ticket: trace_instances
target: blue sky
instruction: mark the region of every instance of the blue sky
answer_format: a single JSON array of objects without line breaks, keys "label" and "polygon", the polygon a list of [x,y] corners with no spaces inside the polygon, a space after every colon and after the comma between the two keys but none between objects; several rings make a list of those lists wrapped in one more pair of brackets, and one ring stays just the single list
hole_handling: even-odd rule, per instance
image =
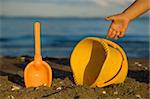
[{"label": "blue sky", "polygon": [[122,11],[131,4],[135,0],[0,0],[0,15],[3,16],[27,16],[46,17],[101,17],[106,16],[117,13]]}]

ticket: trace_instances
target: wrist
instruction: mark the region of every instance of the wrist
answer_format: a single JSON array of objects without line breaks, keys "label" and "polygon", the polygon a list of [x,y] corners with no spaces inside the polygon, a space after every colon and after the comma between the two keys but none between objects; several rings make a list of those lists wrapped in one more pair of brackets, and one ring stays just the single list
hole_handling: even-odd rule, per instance
[{"label": "wrist", "polygon": [[123,11],[120,15],[120,17],[124,19],[125,21],[130,22],[132,19],[129,15],[124,12]]}]

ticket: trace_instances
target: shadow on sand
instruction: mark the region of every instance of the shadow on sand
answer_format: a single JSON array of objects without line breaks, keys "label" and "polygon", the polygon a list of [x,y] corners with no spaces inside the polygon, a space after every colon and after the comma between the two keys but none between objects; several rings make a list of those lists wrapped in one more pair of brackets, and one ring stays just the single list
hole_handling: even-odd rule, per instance
[{"label": "shadow on sand", "polygon": [[[67,77],[73,82],[74,82],[72,73],[71,69],[69,65],[69,59],[65,59],[61,61],[61,59],[58,60],[62,63],[59,63],[58,65],[57,60],[57,59],[50,58],[47,58],[43,60],[47,60],[48,63],[52,66],[53,74],[53,79],[56,78],[58,78],[63,79]],[[27,58],[23,64],[21,63],[16,63],[15,65],[17,68],[21,68],[22,72],[21,70],[22,73],[21,76],[16,73],[9,72],[3,71],[5,70],[0,69],[0,76],[8,76],[8,80],[14,83],[18,84],[22,86],[24,86],[23,71],[25,67],[25,66],[33,59],[29,58],[28,59]],[[148,85],[149,81],[149,71],[147,70],[143,70],[137,71],[129,70],[128,73],[128,77],[135,79],[135,80],[140,82],[147,83]],[[64,65],[64,64],[66,65],[64,69]],[[65,70],[66,67],[67,70]]]},{"label": "shadow on sand", "polygon": [[129,70],[128,73],[128,77],[135,79],[136,81],[143,82],[148,84],[149,82],[149,71],[147,70],[143,70],[137,71]]},{"label": "shadow on sand", "polygon": [[8,80],[21,86],[25,86],[24,83],[23,77],[19,76],[19,75],[5,72],[1,71],[0,72],[0,76],[7,76],[8,78]]}]

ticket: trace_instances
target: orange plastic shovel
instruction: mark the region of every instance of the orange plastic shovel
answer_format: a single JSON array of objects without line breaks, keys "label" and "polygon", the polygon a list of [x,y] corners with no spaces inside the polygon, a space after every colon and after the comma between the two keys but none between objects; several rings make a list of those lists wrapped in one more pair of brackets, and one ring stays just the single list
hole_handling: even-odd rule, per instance
[{"label": "orange plastic shovel", "polygon": [[52,72],[51,68],[48,63],[47,63],[44,61],[42,61],[42,57],[40,51],[41,51],[40,46],[40,24],[39,22],[35,22],[34,24],[34,28],[35,42],[35,52],[34,61],[30,62],[26,67],[24,73],[24,77],[25,85],[27,88],[30,87],[37,87],[42,85],[50,87],[52,82]]}]

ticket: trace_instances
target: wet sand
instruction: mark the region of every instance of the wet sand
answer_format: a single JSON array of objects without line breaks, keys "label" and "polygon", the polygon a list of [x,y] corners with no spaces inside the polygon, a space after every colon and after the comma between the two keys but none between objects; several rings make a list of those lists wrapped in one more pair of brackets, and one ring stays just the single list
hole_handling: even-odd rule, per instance
[{"label": "wet sand", "polygon": [[26,56],[21,56],[19,57],[0,57],[0,99],[148,99],[149,97],[149,91],[148,93],[149,87],[149,59],[141,58],[129,58],[129,68],[128,75],[124,83],[113,85],[108,86],[103,88],[90,88],[87,86],[79,86],[75,85],[72,75],[72,73],[69,64],[69,59],[61,58],[60,59],[56,58],[44,58],[44,60],[48,62],[52,67],[53,73],[53,82],[51,87],[50,88],[43,86],[35,88],[25,88],[24,86],[23,75],[23,71],[25,67],[29,62],[33,60],[33,58]]}]

